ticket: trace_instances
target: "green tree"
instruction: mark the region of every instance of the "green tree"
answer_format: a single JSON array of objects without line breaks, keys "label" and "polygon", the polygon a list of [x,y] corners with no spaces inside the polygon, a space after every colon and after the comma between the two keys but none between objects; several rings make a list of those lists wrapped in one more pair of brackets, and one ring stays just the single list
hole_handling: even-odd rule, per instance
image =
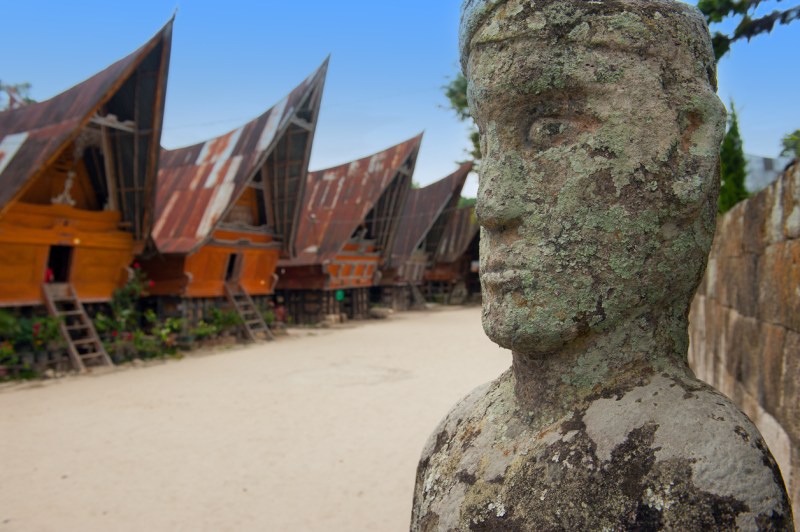
[{"label": "green tree", "polygon": [[[461,121],[471,121],[472,119],[469,110],[467,98],[467,79],[459,72],[448,84],[443,87],[446,96],[450,102],[451,107]],[[473,147],[469,154],[477,161],[481,159],[479,132],[473,123],[469,136]]]},{"label": "green tree", "polygon": [[739,131],[738,116],[733,103],[731,101],[728,129],[724,137],[721,147],[720,159],[721,163],[721,183],[718,207],[718,212],[721,214],[726,212],[740,201],[748,197],[748,193],[745,187],[746,169],[746,160],[744,154],[742,140]]},{"label": "green tree", "polygon": [[0,111],[14,109],[36,101],[29,97],[31,87],[31,83],[7,84],[0,81],[0,91],[5,93],[4,101],[0,101]]},{"label": "green tree", "polygon": [[458,208],[461,208],[475,205],[477,200],[476,198],[464,197],[463,196],[459,198],[459,201],[457,205]]},{"label": "green tree", "polygon": [[781,141],[782,147],[781,155],[784,156],[800,157],[800,129],[798,129],[793,132],[786,134]]},{"label": "green tree", "polygon": [[715,55],[718,60],[728,52],[732,43],[743,38],[748,40],[760,34],[771,32],[775,24],[788,24],[793,21],[800,19],[800,5],[783,10],[776,10],[768,14],[758,15],[757,10],[763,0],[699,0],[697,6],[704,15],[708,24],[719,23],[731,17],[739,18],[739,23],[729,35],[718,31],[714,33],[712,39]]}]

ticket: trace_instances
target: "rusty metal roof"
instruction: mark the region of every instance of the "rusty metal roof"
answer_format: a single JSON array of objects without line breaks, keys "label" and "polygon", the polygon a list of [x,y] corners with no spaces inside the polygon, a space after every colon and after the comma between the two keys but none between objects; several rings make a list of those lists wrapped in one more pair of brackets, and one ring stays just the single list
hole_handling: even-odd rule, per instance
[{"label": "rusty metal roof", "polygon": [[[90,78],[46,101],[35,103],[0,113],[0,206],[4,211],[13,199],[78,135],[102,106],[111,100],[124,84],[146,59],[155,62],[168,61],[171,44],[173,20],[170,20],[158,33],[139,49]],[[161,122],[166,80],[166,65],[149,65],[148,69],[163,69],[164,75],[160,76],[157,86],[150,86],[154,100],[147,103],[155,116],[149,118],[152,122],[152,151],[157,152],[160,138]],[[147,168],[147,180],[155,177],[156,152]],[[150,60],[149,56],[159,45],[163,45],[159,60]]]},{"label": "rusty metal roof", "polygon": [[207,241],[217,224],[255,176],[262,164],[291,123],[297,110],[318,86],[324,83],[328,62],[327,58],[322,65],[276,105],[243,126],[216,138],[191,146],[173,150],[163,150],[161,154],[156,205],[156,221],[152,232],[159,252],[169,254],[185,254],[193,251]]},{"label": "rusty metal roof", "polygon": [[334,167],[309,173],[295,243],[298,256],[291,260],[281,261],[281,266],[295,266],[321,263],[334,257],[363,222],[384,191],[389,188],[402,168],[410,162],[412,171],[421,144],[422,134],[373,155]]},{"label": "rusty metal roof", "polygon": [[476,219],[474,211],[474,206],[466,206],[455,210],[442,238],[438,247],[434,258],[435,262],[446,263],[457,261],[468,249],[470,244],[478,233],[479,229],[479,225]]},{"label": "rusty metal roof", "polygon": [[[395,239],[391,257],[391,265],[399,265],[406,261],[427,237],[435,225],[445,227],[456,207],[465,181],[469,173],[472,169],[473,163],[469,162],[463,164],[454,172],[438,181],[423,188],[413,189],[409,192],[399,223],[398,233]],[[438,248],[438,241],[427,243],[434,249]],[[443,236],[442,231],[433,237],[438,240]]]}]

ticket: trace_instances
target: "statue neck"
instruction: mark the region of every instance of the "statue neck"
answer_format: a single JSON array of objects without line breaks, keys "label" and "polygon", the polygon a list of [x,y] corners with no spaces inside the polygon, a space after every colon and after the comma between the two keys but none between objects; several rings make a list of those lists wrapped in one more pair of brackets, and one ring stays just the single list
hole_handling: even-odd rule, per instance
[{"label": "statue neck", "polygon": [[635,386],[647,383],[654,374],[665,373],[684,376],[691,375],[686,358],[688,349],[688,321],[682,312],[678,318],[643,316],[629,320],[609,331],[590,333],[554,352],[543,354],[525,354],[514,351],[512,369],[515,382],[515,394],[520,408],[534,418],[548,424],[571,412],[597,397],[615,395]]}]

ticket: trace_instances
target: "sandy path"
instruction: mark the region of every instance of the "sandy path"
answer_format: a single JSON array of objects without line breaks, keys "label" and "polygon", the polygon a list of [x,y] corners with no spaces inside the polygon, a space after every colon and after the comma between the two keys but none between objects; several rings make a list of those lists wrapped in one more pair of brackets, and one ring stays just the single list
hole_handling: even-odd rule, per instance
[{"label": "sandy path", "polygon": [[148,531],[197,530],[338,530],[407,531],[416,463],[424,441],[452,404],[475,386],[496,376],[510,364],[510,354],[496,347],[482,334],[478,307],[397,314],[386,322],[370,322],[343,330],[321,330],[312,336],[285,339],[276,343],[97,376],[69,378],[36,388],[4,390],[0,395],[0,532],[12,530]]}]

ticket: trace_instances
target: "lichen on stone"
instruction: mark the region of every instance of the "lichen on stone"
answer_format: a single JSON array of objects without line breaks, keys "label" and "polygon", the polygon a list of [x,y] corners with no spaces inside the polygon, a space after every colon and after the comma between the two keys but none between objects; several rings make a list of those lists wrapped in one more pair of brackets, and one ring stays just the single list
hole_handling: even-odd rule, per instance
[{"label": "lichen on stone", "polygon": [[512,350],[512,369],[460,402],[430,438],[419,464],[411,530],[678,530],[791,528],[791,514],[784,489],[757,430],[731,402],[695,379],[686,365],[688,306],[704,267],[715,225],[718,152],[725,121],[724,108],[716,95],[713,53],[704,20],[695,9],[678,1],[466,0],[462,12],[461,49],[470,106],[480,131],[483,158],[476,211],[481,227],[480,249],[484,331],[495,343]]}]

